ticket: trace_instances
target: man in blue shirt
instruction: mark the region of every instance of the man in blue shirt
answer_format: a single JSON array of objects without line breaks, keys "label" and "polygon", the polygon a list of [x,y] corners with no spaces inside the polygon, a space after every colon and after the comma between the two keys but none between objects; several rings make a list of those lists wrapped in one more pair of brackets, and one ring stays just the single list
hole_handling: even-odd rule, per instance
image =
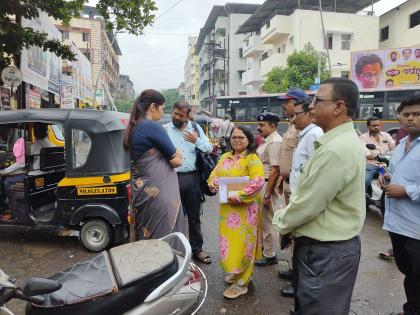
[{"label": "man in blue shirt", "polygon": [[[188,119],[190,115],[191,109],[190,105],[184,100],[180,100],[174,104],[172,115],[172,122],[165,125],[164,127],[175,147],[182,152],[183,162],[181,166],[175,169],[177,173],[178,177],[181,199],[184,211],[188,218],[189,232],[189,238],[194,258],[204,263],[211,263],[211,259],[209,255],[202,250],[203,242],[203,238],[201,230],[200,212],[201,204],[201,195],[199,179],[196,169],[196,147],[203,152],[211,152],[212,146],[201,128],[198,124],[193,123]],[[195,131],[198,130],[199,134]]]},{"label": "man in blue shirt", "polygon": [[415,95],[403,100],[397,110],[399,114],[402,127],[407,131],[408,136],[400,141],[393,154],[390,166],[390,177],[387,173],[384,178],[380,177],[380,184],[386,193],[384,227],[389,233],[391,238],[395,260],[399,269],[405,276],[404,285],[407,301],[403,306],[404,315],[420,315],[420,95]]}]

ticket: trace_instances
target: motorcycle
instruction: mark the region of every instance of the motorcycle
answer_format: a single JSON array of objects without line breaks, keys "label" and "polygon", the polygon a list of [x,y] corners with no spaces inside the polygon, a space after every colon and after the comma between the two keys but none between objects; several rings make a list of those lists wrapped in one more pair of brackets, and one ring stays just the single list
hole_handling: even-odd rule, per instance
[{"label": "motorcycle", "polygon": [[[380,210],[381,213],[384,214],[385,206],[384,199],[385,201],[385,194],[383,190],[379,199],[375,199],[372,193],[372,195],[366,194],[366,204],[369,209]],[[375,159],[379,162],[385,164],[385,166],[382,166],[379,171],[381,176],[388,172],[388,168],[390,163],[391,155],[392,157],[392,152],[388,152],[388,153],[378,155]],[[366,147],[370,150],[376,150],[377,148],[375,144],[366,144]]]},{"label": "motorcycle", "polygon": [[[206,298],[208,289],[207,280],[203,271],[191,261],[191,247],[184,235],[180,233],[174,233],[157,240],[143,240],[118,246],[105,251],[54,275],[47,279],[39,278],[31,278],[21,287],[0,269],[0,315],[14,315],[5,304],[14,298],[28,302],[25,311],[25,315],[112,314],[137,315],[196,314],[202,306]],[[185,250],[184,254],[174,250],[169,244],[174,242],[181,242]]]}]

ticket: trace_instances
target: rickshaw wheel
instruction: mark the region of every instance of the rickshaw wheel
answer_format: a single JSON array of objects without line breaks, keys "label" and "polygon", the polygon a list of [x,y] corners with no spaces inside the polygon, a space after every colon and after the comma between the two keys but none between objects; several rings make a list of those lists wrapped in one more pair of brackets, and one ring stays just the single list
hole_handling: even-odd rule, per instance
[{"label": "rickshaw wheel", "polygon": [[109,224],[104,221],[100,219],[94,219],[90,220],[83,224],[82,229],[81,227],[80,237],[83,244],[87,249],[94,252],[98,252],[103,250],[108,247],[111,243],[112,239],[112,232]]}]

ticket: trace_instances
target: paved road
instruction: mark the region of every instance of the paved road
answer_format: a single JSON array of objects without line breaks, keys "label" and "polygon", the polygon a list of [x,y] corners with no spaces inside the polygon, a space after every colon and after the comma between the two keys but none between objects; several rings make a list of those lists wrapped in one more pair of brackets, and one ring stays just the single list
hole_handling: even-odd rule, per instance
[{"label": "paved road", "polygon": [[[203,228],[205,236],[205,249],[210,252],[214,260],[212,264],[202,266],[206,273],[209,281],[209,294],[203,310],[200,314],[238,314],[242,315],[273,314],[287,314],[293,300],[279,296],[279,288],[286,283],[275,275],[277,266],[261,267],[257,268],[248,294],[232,301],[223,298],[222,293],[225,287],[223,283],[223,274],[218,264],[218,207],[217,198],[212,197],[204,205]],[[383,315],[400,310],[403,300],[402,276],[397,270],[393,262],[382,261],[377,258],[378,251],[388,248],[390,243],[387,234],[380,229],[381,223],[379,217],[368,215],[362,234],[362,259],[353,299],[351,314],[368,315]],[[0,233],[0,266],[6,273],[15,276],[20,283],[25,279],[31,276],[38,276],[45,277],[68,267],[92,254],[84,250],[76,238],[60,238],[43,233],[24,232],[12,230],[2,231]],[[14,302],[9,304],[16,314],[23,314],[24,303]]]}]

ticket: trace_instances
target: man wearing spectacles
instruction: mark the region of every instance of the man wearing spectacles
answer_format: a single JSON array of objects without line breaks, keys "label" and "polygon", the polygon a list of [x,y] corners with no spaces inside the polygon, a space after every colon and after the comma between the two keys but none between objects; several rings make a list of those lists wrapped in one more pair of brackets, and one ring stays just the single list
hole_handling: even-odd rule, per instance
[{"label": "man wearing spectacles", "polygon": [[279,229],[281,236],[291,233],[294,239],[293,264],[293,284],[295,288],[295,305],[294,314],[348,314],[350,310],[350,303],[360,260],[360,241],[359,234],[363,225],[366,211],[365,207],[364,182],[365,162],[361,145],[351,118],[358,111],[359,91],[354,81],[341,78],[332,78],[322,82],[316,96],[310,105],[312,116],[312,122],[321,127],[325,134],[315,141],[315,152],[305,164],[298,177],[296,187],[291,196],[289,204],[275,213],[272,223]]},{"label": "man wearing spectacles", "polygon": [[358,82],[359,81],[361,88],[366,89],[377,88],[382,78],[383,63],[381,58],[375,54],[370,54],[360,57],[357,61],[355,67],[355,71]]},{"label": "man wearing spectacles", "polygon": [[388,231],[390,235],[396,264],[401,273],[405,275],[404,286],[407,301],[403,306],[404,314],[415,315],[420,315],[420,199],[420,95],[415,95],[403,100],[397,110],[402,127],[407,131],[408,136],[402,139],[393,153],[390,164],[390,174],[386,174],[384,178],[380,177],[379,184],[386,194],[385,206],[384,229]]},{"label": "man wearing spectacles", "polygon": [[[289,119],[287,131],[284,133],[280,153],[279,167],[280,169],[280,186],[279,190],[283,192],[286,205],[289,203],[291,193],[290,186],[290,175],[292,164],[293,152],[297,145],[298,141],[298,132],[293,121],[294,115],[294,109],[296,104],[305,102],[308,98],[307,94],[302,90],[297,88],[293,88],[288,90],[284,96],[279,97],[279,99],[284,101],[283,106],[284,115]],[[291,280],[292,276],[292,269],[284,271],[279,269],[277,273],[280,278],[286,280]],[[294,293],[293,286],[287,285],[281,289],[281,294],[287,297],[293,297]],[[286,236],[281,243],[283,243],[288,240]]]},{"label": "man wearing spectacles", "polygon": [[269,112],[263,112],[257,116],[258,126],[258,132],[264,139],[262,143],[257,149],[257,153],[263,164],[265,176],[265,183],[261,190],[262,202],[260,209],[262,213],[262,225],[263,247],[263,258],[255,261],[255,266],[265,266],[278,264],[276,253],[279,243],[279,234],[272,224],[272,220],[274,212],[280,205],[280,196],[279,192],[275,187],[280,174],[279,170],[280,148],[281,150],[282,137],[278,134],[277,129],[280,118],[277,114]]}]

